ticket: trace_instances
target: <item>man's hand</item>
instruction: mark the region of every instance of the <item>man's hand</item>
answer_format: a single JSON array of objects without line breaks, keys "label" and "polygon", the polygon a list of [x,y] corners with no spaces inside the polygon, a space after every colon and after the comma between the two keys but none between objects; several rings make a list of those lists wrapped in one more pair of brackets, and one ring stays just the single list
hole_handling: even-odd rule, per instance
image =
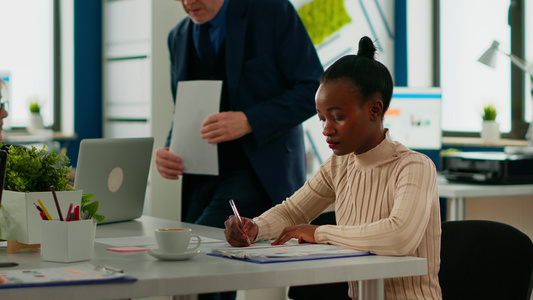
[{"label": "man's hand", "polygon": [[214,114],[206,118],[201,125],[201,138],[206,140],[210,144],[216,144],[237,139],[252,132],[252,129],[245,114],[239,111],[237,112],[231,111],[229,112],[223,112]]},{"label": "man's hand", "polygon": [[297,238],[299,243],[316,243],[314,236],[316,230],[319,226],[315,225],[303,224],[301,225],[289,226],[284,229],[280,235],[271,245],[282,245],[289,240],[293,238]]},{"label": "man's hand", "polygon": [[183,175],[184,167],[181,157],[169,151],[168,147],[163,148],[158,148],[156,151],[156,156],[155,160],[158,172],[163,177],[169,179],[178,179],[180,175]]},{"label": "man's hand", "polygon": [[243,226],[245,226],[241,230],[238,220],[236,216],[232,215],[224,222],[225,228],[224,233],[227,241],[231,246],[238,247],[250,246],[245,239],[247,234],[252,243],[254,242],[257,236],[258,232],[258,226],[252,219],[242,217]]}]

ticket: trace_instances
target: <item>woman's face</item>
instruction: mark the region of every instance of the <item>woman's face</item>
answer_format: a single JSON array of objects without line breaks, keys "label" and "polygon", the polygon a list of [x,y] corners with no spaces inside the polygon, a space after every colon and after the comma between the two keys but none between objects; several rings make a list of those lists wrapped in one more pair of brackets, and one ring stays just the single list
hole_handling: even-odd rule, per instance
[{"label": "woman's face", "polygon": [[345,155],[350,153],[361,154],[377,146],[384,138],[384,131],[381,118],[381,113],[383,109],[383,101],[377,96],[363,104],[358,88],[354,88],[350,81],[346,79],[339,79],[320,85],[316,94],[315,100],[318,116],[323,125],[323,133],[329,146],[335,155]]},{"label": "woman's face", "polygon": [[[2,105],[2,109],[0,111],[0,141],[2,141],[3,137],[3,132],[2,128],[3,124],[3,119],[8,116],[7,109],[5,105]],[[0,84],[0,102],[3,102],[2,97],[2,90],[3,86],[1,81]]]}]

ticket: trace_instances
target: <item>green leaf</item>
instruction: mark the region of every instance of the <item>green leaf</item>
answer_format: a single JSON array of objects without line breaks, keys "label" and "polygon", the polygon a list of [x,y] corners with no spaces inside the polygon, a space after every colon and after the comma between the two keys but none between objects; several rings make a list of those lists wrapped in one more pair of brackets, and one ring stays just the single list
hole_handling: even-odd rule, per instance
[{"label": "green leaf", "polygon": [[93,194],[85,193],[83,194],[82,195],[81,202],[82,208],[85,204],[86,206],[94,197],[94,195]]},{"label": "green leaf", "polygon": [[81,204],[81,208],[80,208],[82,217],[87,212],[94,219],[99,222],[101,222],[106,218],[102,215],[100,215],[96,213],[98,210],[99,206],[99,202],[95,201],[91,202],[95,195],[86,193],[83,194],[82,195]]},{"label": "green leaf", "polygon": [[89,204],[85,205],[83,210],[84,212],[87,211],[90,215],[94,215],[98,209],[99,206],[99,202],[97,201],[95,201]]},{"label": "green leaf", "polygon": [[30,102],[29,107],[30,112],[33,113],[39,113],[40,111],[40,106],[38,102],[36,101],[32,102]]},{"label": "green leaf", "polygon": [[105,216],[97,214],[93,214],[92,218],[96,220],[97,222],[101,222],[104,221],[105,217]]},{"label": "green leaf", "polygon": [[484,110],[484,115],[482,116],[483,120],[487,121],[491,121],[496,119],[497,114],[497,110],[495,106],[493,105],[487,105],[483,108]]}]

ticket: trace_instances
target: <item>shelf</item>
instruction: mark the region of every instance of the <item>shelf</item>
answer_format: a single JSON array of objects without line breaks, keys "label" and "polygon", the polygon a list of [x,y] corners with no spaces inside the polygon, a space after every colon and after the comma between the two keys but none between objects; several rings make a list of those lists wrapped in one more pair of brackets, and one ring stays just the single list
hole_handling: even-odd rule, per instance
[{"label": "shelf", "polygon": [[4,131],[3,142],[8,143],[20,143],[37,142],[58,141],[76,140],[78,134],[65,134],[61,132],[55,132],[51,130],[42,130],[39,132],[32,134],[25,130],[21,130],[17,129],[17,130]]},{"label": "shelf", "polygon": [[442,137],[442,143],[443,147],[446,146],[454,146],[485,147],[497,147],[514,146],[525,147],[529,144],[526,140],[506,139],[502,139],[495,141],[486,141],[480,138],[462,137]]}]

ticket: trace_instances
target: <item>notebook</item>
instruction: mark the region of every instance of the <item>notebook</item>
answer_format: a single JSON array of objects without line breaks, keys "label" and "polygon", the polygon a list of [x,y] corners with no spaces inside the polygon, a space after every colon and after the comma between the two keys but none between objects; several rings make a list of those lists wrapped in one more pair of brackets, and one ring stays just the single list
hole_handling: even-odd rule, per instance
[{"label": "notebook", "polygon": [[153,138],[144,138],[96,139],[85,139],[81,141],[74,185],[74,189],[80,189],[85,193],[94,194],[93,200],[99,201],[98,214],[105,215],[105,220],[99,223],[109,223],[132,220],[141,216],[143,208],[153,146]]}]

